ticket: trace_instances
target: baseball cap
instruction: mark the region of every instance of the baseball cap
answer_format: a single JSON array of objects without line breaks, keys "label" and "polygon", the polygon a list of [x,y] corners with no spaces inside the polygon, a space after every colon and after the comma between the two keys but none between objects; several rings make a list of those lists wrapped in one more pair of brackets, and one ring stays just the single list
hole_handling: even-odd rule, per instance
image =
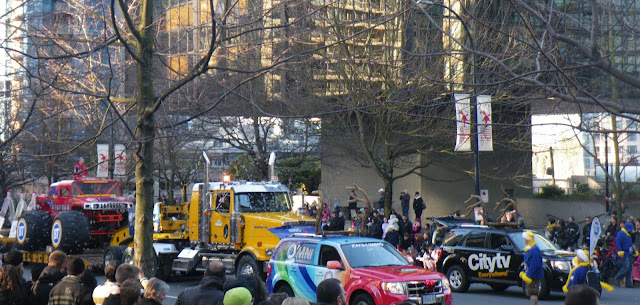
[{"label": "baseball cap", "polygon": [[250,292],[247,288],[242,287],[238,287],[229,290],[224,294],[223,305],[250,305],[252,300],[252,296]]},{"label": "baseball cap", "polygon": [[384,190],[385,189],[381,188],[377,191],[380,192],[384,192]]}]

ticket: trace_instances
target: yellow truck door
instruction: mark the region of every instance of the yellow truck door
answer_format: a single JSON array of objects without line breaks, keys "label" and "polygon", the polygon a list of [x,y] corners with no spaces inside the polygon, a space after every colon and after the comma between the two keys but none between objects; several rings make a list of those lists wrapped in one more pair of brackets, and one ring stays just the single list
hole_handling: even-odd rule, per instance
[{"label": "yellow truck door", "polygon": [[214,209],[211,215],[211,241],[218,243],[230,243],[230,227],[229,225],[230,211],[233,201],[233,193],[227,190],[222,190],[220,191],[213,191]]}]

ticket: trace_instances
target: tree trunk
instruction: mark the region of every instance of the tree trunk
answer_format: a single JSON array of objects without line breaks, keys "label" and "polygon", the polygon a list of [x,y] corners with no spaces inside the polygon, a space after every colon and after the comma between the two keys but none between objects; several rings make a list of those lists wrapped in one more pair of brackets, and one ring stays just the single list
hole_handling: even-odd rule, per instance
[{"label": "tree trunk", "polygon": [[152,23],[153,19],[153,0],[143,0],[140,4],[140,18],[139,31],[141,39],[136,52],[140,60],[137,64],[137,84],[138,94],[136,100],[137,105],[136,138],[138,142],[138,149],[136,153],[136,210],[134,244],[135,249],[134,260],[135,265],[141,267],[145,275],[150,275],[154,264],[152,215],[154,202],[153,197],[153,152],[155,132],[154,113],[152,109],[155,102],[153,87],[154,72],[153,67],[153,42],[154,36]]},{"label": "tree trunk", "polygon": [[388,177],[384,179],[384,191],[385,201],[384,203],[385,217],[389,217],[391,213],[392,207],[392,200],[393,196],[392,189],[393,179],[392,179]]}]

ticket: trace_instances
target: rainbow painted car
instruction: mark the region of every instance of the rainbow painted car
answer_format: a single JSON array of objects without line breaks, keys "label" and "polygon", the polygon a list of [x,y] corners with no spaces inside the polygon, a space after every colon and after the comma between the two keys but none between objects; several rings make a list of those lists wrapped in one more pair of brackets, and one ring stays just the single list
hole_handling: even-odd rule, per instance
[{"label": "rainbow painted car", "polygon": [[316,303],[316,287],[323,279],[336,278],[342,282],[345,289],[348,305],[387,305],[400,303],[409,299],[420,304],[435,304],[450,305],[452,301],[449,283],[443,274],[411,265],[406,260],[395,248],[388,243],[379,239],[344,236],[324,236],[305,234],[298,234],[281,240],[275,249],[268,266],[266,285],[269,293],[285,292],[290,296],[301,297]]}]

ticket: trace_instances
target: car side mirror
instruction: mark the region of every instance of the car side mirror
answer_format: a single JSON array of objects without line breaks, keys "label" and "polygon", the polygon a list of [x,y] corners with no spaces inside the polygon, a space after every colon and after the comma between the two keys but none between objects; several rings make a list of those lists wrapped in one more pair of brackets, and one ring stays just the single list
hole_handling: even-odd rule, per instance
[{"label": "car side mirror", "polygon": [[341,263],[340,262],[336,260],[332,260],[327,262],[327,267],[328,269],[337,270],[341,270],[343,268]]},{"label": "car side mirror", "polygon": [[512,245],[504,244],[500,246],[500,250],[505,251],[513,252],[514,251],[514,247]]}]

